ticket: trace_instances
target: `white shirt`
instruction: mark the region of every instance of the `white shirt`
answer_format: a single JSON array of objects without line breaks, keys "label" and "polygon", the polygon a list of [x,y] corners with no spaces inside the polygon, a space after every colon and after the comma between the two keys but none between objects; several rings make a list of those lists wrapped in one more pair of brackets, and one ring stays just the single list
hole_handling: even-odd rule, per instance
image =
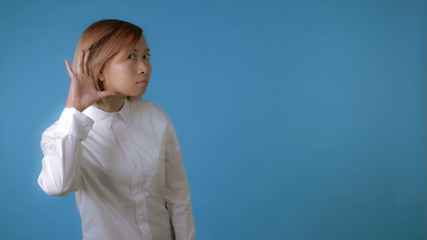
[{"label": "white shirt", "polygon": [[44,155],[42,162],[43,167],[38,180],[40,187],[49,195],[64,196],[74,190],[77,206],[81,215],[83,239],[122,240],[140,239],[147,240],[172,240],[174,234],[177,240],[187,240],[195,238],[195,228],[193,219],[189,188],[179,145],[175,131],[168,117],[160,107],[152,102],[140,99],[126,101],[121,110],[113,113],[106,112],[92,106],[81,112],[73,108],[65,108],[57,122],[48,128],[42,135],[41,147]]}]

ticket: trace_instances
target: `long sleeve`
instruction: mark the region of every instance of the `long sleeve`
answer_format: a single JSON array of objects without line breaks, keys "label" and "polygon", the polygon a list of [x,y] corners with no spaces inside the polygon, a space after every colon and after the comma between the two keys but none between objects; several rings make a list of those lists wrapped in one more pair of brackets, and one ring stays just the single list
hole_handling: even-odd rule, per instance
[{"label": "long sleeve", "polygon": [[184,167],[180,148],[176,133],[171,123],[168,124],[168,135],[166,145],[166,151],[165,168],[166,172],[165,181],[165,196],[167,208],[170,215],[172,226],[173,226],[176,240],[190,240],[194,239],[196,233],[193,219],[190,195],[189,185]]},{"label": "long sleeve", "polygon": [[44,156],[42,160],[42,170],[38,179],[38,184],[47,194],[57,196],[64,196],[71,192],[78,190],[81,181],[80,172],[82,150],[81,143],[86,138],[94,123],[94,121],[74,108],[65,108],[57,122],[44,131],[41,142],[41,146]]}]

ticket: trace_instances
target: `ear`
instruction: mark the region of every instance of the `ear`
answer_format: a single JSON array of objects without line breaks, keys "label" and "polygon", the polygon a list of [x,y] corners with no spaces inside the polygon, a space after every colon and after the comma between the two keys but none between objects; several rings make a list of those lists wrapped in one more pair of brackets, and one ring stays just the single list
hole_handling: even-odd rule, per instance
[{"label": "ear", "polygon": [[100,81],[104,81],[105,79],[105,77],[102,71],[100,71],[99,76],[100,77],[98,77]]}]

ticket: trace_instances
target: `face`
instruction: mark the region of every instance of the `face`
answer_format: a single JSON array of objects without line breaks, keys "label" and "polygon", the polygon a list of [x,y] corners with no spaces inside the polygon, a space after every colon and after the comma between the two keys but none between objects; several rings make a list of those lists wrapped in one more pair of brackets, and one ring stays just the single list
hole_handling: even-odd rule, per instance
[{"label": "face", "polygon": [[129,52],[124,49],[120,50],[106,65],[102,71],[99,78],[103,83],[105,90],[109,90],[117,93],[122,96],[128,96],[137,97],[143,95],[147,88],[151,74],[150,53],[145,39],[142,35],[139,41],[131,52]]}]

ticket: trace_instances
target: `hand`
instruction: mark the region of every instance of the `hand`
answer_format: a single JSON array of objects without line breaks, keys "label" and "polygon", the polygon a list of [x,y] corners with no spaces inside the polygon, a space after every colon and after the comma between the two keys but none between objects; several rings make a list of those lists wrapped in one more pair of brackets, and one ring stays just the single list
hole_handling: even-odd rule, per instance
[{"label": "hand", "polygon": [[95,86],[96,83],[92,76],[90,75],[88,67],[89,50],[85,52],[86,51],[80,50],[77,65],[76,73],[71,69],[69,61],[65,60],[66,67],[71,80],[67,102],[65,107],[73,107],[82,112],[84,110],[101,99],[108,96],[113,96],[117,94],[110,91],[98,91]]}]

